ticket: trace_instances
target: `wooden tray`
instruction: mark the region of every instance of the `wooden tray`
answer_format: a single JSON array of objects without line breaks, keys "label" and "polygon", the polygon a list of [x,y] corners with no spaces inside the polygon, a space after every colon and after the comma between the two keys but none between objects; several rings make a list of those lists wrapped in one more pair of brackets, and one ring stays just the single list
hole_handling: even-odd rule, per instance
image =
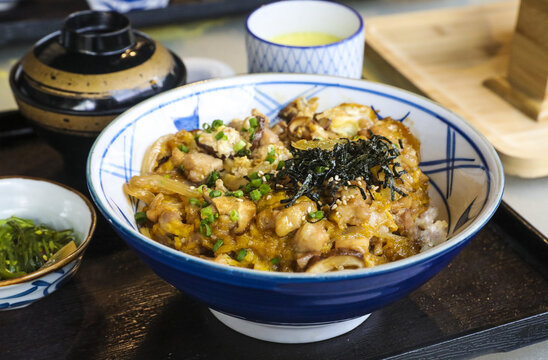
[{"label": "wooden tray", "polygon": [[[0,313],[0,358],[13,360],[24,359],[225,359],[320,360],[324,359],[433,358],[447,359],[466,358],[485,353],[510,350],[548,338],[548,247],[543,246],[544,239],[503,205],[493,219],[449,265],[431,280],[408,296],[372,314],[368,320],[351,332],[336,338],[318,343],[299,345],[280,345],[252,339],[231,330],[215,319],[205,306],[175,289],[155,275],[120,239],[101,216],[94,236],[75,277],[57,291],[27,308]],[[86,192],[84,175],[64,165],[60,156],[40,139],[32,134],[5,139],[0,148],[0,175],[16,174],[51,178]]]},{"label": "wooden tray", "polygon": [[485,79],[505,75],[507,66],[511,39],[515,25],[519,2],[511,1],[477,6],[393,15],[365,19],[366,29],[366,44],[427,96],[456,112],[468,120],[486,136],[498,151],[507,173],[523,177],[536,177],[548,175],[548,122],[535,122],[483,85]]}]

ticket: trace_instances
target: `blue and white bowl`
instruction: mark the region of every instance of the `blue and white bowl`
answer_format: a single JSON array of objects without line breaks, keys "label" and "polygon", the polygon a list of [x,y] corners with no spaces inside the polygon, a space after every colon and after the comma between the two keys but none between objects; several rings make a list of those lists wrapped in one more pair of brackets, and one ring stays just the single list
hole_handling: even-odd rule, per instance
[{"label": "blue and white bowl", "polygon": [[169,4],[169,0],[87,0],[90,9],[100,11],[117,11],[122,13],[126,13],[131,11],[140,10],[147,10],[160,8],[164,8]]},{"label": "blue and white bowl", "polygon": [[58,230],[73,229],[77,237],[77,248],[69,255],[56,263],[15,279],[0,281],[0,310],[10,310],[25,307],[55,291],[75,274],[81,262],[83,254],[89,243],[96,225],[96,214],[92,204],[87,198],[77,191],[66,186],[52,181],[36,178],[15,176],[11,177],[0,177],[0,219],[4,219],[14,216],[32,220],[37,224],[43,224]]},{"label": "blue and white bowl", "polygon": [[[359,13],[353,9],[345,5],[333,2],[312,0],[297,1],[281,1],[262,6],[249,15],[246,22],[246,48],[249,73],[279,72],[288,73],[308,73],[334,75],[361,79],[364,50],[364,28],[363,21]],[[293,46],[276,43],[271,40],[278,35],[302,32],[318,32],[335,36],[341,40],[329,44],[313,46]]]},{"label": "blue and white bowl", "polygon": [[[360,324],[369,313],[403,297],[427,281],[444,267],[490,219],[501,201],[504,179],[503,170],[497,154],[485,137],[456,114],[427,99],[396,88],[372,82],[320,75],[294,74],[255,74],[195,83],[169,91],[141,103],[118,117],[100,134],[89,155],[87,171],[88,185],[93,199],[115,230],[159,276],[183,292],[205,303],[221,321],[238,331],[260,339],[279,342],[308,342],[321,340],[341,334]],[[389,116],[404,122],[421,141],[422,169],[430,178],[430,194],[433,202],[449,225],[448,241],[412,257],[371,268],[314,275],[299,273],[274,273],[230,267],[188,255],[149,239],[138,232],[133,216],[139,204],[124,194],[121,186],[134,175],[138,175],[145,150],[160,136],[183,129],[195,129],[215,119],[229,120],[247,116],[252,108],[257,108],[272,119],[276,119],[277,112],[298,96],[319,97],[319,111],[346,101],[373,106],[380,116]]]}]

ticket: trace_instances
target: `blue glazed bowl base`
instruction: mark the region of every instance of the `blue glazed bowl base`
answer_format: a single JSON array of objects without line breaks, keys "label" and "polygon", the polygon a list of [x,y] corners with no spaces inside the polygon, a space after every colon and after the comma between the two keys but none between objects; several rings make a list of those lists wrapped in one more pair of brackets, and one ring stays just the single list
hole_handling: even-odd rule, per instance
[{"label": "blue glazed bowl base", "polygon": [[369,314],[353,319],[330,323],[307,325],[275,325],[249,321],[235,317],[210,309],[211,313],[220,321],[225,325],[234,330],[245,335],[261,340],[278,343],[291,343],[295,344],[302,343],[309,343],[321,341],[333,338],[346,333],[352,330],[364,322],[370,315]]}]

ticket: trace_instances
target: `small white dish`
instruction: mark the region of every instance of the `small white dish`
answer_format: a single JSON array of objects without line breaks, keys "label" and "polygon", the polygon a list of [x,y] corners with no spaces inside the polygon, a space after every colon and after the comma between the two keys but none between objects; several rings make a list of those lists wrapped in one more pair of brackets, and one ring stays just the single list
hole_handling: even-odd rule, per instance
[{"label": "small white dish", "polygon": [[215,59],[200,57],[187,57],[183,59],[187,70],[187,83],[195,82],[215,78],[222,78],[231,76],[235,74],[234,70],[227,64],[221,61]]},{"label": "small white dish", "polygon": [[14,216],[32,220],[37,224],[43,224],[55,229],[72,229],[77,237],[77,248],[68,256],[49,266],[41,268],[24,276],[13,279],[0,281],[0,310],[10,310],[25,307],[57,290],[63,284],[75,274],[81,262],[83,254],[89,243],[96,225],[96,214],[92,204],[87,198],[77,191],[61,184],[44,179],[13,176],[15,177],[0,177],[0,220]]}]

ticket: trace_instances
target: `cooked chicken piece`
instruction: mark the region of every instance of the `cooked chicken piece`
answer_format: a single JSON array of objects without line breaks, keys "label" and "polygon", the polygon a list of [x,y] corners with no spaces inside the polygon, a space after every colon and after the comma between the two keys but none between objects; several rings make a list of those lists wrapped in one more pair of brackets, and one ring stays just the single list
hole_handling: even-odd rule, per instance
[{"label": "cooked chicken piece", "polygon": [[177,236],[182,239],[178,241],[185,241],[185,238],[189,236],[193,232],[194,228],[192,225],[186,224],[182,222],[181,217],[178,212],[172,211],[163,211],[158,218],[158,223],[161,228],[166,232]]},{"label": "cooked chicken piece", "polygon": [[174,167],[180,167],[181,164],[183,164],[184,158],[186,154],[180,150],[176,147],[175,146],[172,150],[171,157],[170,159],[173,166]]},{"label": "cooked chicken piece", "polygon": [[316,204],[310,200],[306,200],[284,209],[280,211],[276,217],[275,224],[275,231],[278,236],[282,237],[299,228],[306,220],[306,216],[311,212],[316,211]]},{"label": "cooked chicken piece", "polygon": [[217,179],[215,183],[215,189],[220,191],[225,192],[228,190],[224,185],[224,183],[222,179]]},{"label": "cooked chicken piece", "polygon": [[347,225],[352,225],[361,226],[368,220],[372,213],[369,205],[368,201],[363,199],[360,195],[350,199],[346,200],[346,206],[342,203],[337,205],[336,209],[331,213],[331,219],[335,221],[340,228],[346,228]]},{"label": "cooked chicken piece", "polygon": [[206,154],[205,153],[193,153],[185,154],[183,161],[183,163],[187,177],[189,180],[195,183],[202,183],[212,171],[219,170],[223,169],[223,164],[222,160]]},{"label": "cooked chicken piece", "polygon": [[233,156],[237,153],[233,148],[239,143],[244,140],[238,131],[231,127],[225,126],[221,126],[212,132],[202,131],[199,132],[200,136],[197,140],[198,145],[204,149],[209,153],[219,158],[225,158]]},{"label": "cooked chicken piece", "polygon": [[255,220],[258,227],[263,230],[271,230],[275,229],[276,218],[280,210],[274,209],[272,207],[268,207],[258,213]]},{"label": "cooked chicken piece", "polygon": [[313,251],[320,251],[329,243],[330,239],[326,226],[326,219],[313,223],[307,222],[297,231],[293,239],[293,247],[296,253],[301,253]]},{"label": "cooked chicken piece", "polygon": [[256,213],[256,208],[255,204],[251,201],[246,199],[238,199],[234,197],[221,196],[221,197],[214,198],[211,200],[220,215],[225,215],[230,216],[230,213],[234,210],[236,210],[238,218],[234,231],[237,234],[241,234],[247,230],[251,221]]},{"label": "cooked chicken piece", "polygon": [[265,146],[271,144],[275,144],[280,143],[280,140],[278,136],[269,128],[265,128],[263,132],[262,136],[260,140],[260,146]]}]

